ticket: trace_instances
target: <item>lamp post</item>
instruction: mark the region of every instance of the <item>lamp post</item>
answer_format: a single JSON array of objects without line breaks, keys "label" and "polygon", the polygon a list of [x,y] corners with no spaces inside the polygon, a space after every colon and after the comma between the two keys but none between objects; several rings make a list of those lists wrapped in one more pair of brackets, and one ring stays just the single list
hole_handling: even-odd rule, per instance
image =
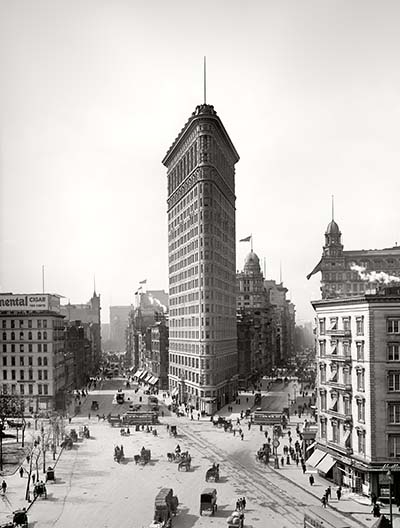
[{"label": "lamp post", "polygon": [[42,446],[43,464],[43,473],[47,472],[46,471],[46,461],[45,454],[46,456],[45,444],[44,431],[44,427],[42,423],[41,430],[41,436]]},{"label": "lamp post", "polygon": [[386,474],[387,478],[388,478],[389,490],[389,509],[390,523],[390,527],[392,528],[393,526],[392,504],[392,490],[393,478],[391,470],[389,469]]}]

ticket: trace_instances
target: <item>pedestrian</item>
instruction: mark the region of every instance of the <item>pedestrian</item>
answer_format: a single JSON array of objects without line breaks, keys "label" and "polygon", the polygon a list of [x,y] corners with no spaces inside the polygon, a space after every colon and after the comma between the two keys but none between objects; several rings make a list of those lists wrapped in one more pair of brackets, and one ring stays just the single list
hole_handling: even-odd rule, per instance
[{"label": "pedestrian", "polygon": [[322,504],[325,509],[327,505],[327,500],[326,495],[323,495],[321,499]]},{"label": "pedestrian", "polygon": [[26,460],[29,465],[30,460],[30,456],[29,453],[26,457]]},{"label": "pedestrian", "polygon": [[246,507],[246,499],[244,496],[242,499],[242,509],[244,510]]},{"label": "pedestrian", "polygon": [[198,412],[197,415],[197,419],[199,422],[200,418],[200,412]]},{"label": "pedestrian", "polygon": [[243,442],[244,438],[244,434],[242,431],[241,435],[241,439]]},{"label": "pedestrian", "polygon": [[281,466],[284,466],[284,458],[282,455],[281,460]]},{"label": "pedestrian", "polygon": [[236,504],[236,510],[239,511],[240,511],[240,499],[237,499]]},{"label": "pedestrian", "polygon": [[342,489],[341,486],[339,486],[336,491],[337,499],[339,501],[340,501],[342,493]]},{"label": "pedestrian", "polygon": [[170,427],[168,423],[166,426],[167,433],[168,431],[169,433],[169,427]]},{"label": "pedestrian", "polygon": [[89,411],[88,416],[89,421],[91,418],[91,414]]},{"label": "pedestrian", "polygon": [[68,417],[68,421],[70,425],[71,423],[72,418],[70,417]]},{"label": "pedestrian", "polygon": [[373,507],[372,512],[374,517],[380,517],[380,506],[375,502],[373,505]]},{"label": "pedestrian", "polygon": [[35,484],[36,476],[34,472],[32,475],[32,483]]},{"label": "pedestrian", "polygon": [[314,476],[311,474],[309,477],[309,482],[312,487],[314,483]]},{"label": "pedestrian", "polygon": [[7,488],[7,482],[6,484],[5,480],[3,480],[1,486],[3,495],[5,495]]},{"label": "pedestrian", "polygon": [[248,429],[250,432],[251,427],[251,423],[249,420],[248,425]]},{"label": "pedestrian", "polygon": [[23,473],[24,471],[22,466],[21,465],[19,472],[21,479],[23,477]]},{"label": "pedestrian", "polygon": [[373,492],[371,492],[371,504],[374,505],[376,504],[377,500],[377,495]]},{"label": "pedestrian", "polygon": [[290,465],[290,457],[291,456],[287,455],[286,460],[286,464],[289,465]]},{"label": "pedestrian", "polygon": [[331,497],[331,487],[330,484],[326,490],[325,494],[328,501]]}]

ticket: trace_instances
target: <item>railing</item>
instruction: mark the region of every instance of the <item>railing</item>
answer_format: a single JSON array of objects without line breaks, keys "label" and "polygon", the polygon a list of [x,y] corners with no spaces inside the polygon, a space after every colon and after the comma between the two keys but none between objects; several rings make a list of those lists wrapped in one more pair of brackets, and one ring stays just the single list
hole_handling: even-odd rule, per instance
[{"label": "railing", "polygon": [[349,337],[349,339],[352,335],[351,330],[335,329],[327,329],[325,333],[327,335],[335,336],[340,337]]}]

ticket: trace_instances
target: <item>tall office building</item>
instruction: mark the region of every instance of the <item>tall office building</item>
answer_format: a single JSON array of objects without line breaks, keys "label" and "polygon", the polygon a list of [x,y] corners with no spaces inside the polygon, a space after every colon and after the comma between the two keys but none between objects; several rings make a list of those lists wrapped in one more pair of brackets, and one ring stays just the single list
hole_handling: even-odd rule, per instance
[{"label": "tall office building", "polygon": [[209,414],[231,401],[237,389],[236,283],[235,262],[235,165],[240,158],[212,105],[204,104],[197,107],[164,157],[163,164],[167,167],[168,187],[168,226],[170,339],[169,344],[169,388],[179,401],[186,402]]}]

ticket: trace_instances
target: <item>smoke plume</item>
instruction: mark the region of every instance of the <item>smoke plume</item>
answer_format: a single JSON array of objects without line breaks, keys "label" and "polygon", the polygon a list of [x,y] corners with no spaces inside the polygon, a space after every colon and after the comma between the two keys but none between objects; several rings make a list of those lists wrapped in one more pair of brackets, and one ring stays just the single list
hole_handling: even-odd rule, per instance
[{"label": "smoke plume", "polygon": [[350,269],[358,272],[360,278],[363,280],[375,283],[385,284],[389,284],[393,282],[400,282],[400,277],[394,276],[381,271],[381,272],[372,271],[367,273],[365,266],[360,266],[354,263],[353,263]]}]

